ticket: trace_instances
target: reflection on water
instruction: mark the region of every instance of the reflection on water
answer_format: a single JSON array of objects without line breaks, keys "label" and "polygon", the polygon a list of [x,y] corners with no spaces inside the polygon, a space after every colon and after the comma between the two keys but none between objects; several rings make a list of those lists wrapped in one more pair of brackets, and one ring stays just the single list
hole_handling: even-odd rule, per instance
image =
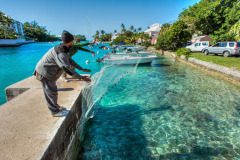
[{"label": "reflection on water", "polygon": [[137,69],[137,73],[123,78],[118,84],[112,87],[109,91],[95,106],[95,117],[89,122],[85,138],[82,147],[82,153],[79,159],[161,159],[240,159],[240,92],[240,88],[227,82],[214,78],[188,66],[181,64],[172,62],[165,59],[161,59],[161,64],[152,66],[142,66]]}]

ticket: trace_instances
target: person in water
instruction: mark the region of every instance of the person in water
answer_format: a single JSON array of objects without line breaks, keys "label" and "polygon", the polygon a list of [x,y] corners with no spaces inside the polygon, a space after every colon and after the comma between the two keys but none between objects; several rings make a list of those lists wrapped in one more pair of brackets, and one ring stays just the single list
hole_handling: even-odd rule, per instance
[{"label": "person in water", "polygon": [[41,82],[44,94],[47,104],[48,107],[54,117],[59,117],[66,116],[68,112],[65,108],[60,106],[57,102],[58,94],[56,82],[60,77],[64,71],[72,76],[81,80],[87,81],[91,81],[91,79],[87,76],[81,76],[73,69],[78,67],[74,61],[70,58],[70,54],[69,52],[73,46],[74,44],[74,38],[72,34],[67,31],[63,31],[61,36],[62,40],[63,43],[52,48],[43,56],[37,64],[35,69],[34,74],[39,81]]}]

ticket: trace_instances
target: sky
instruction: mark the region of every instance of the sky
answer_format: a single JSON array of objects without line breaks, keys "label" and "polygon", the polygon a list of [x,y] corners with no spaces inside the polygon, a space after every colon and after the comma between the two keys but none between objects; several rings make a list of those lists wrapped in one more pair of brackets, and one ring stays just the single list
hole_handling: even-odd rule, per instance
[{"label": "sky", "polygon": [[38,22],[40,26],[44,26],[51,32],[49,33],[58,35],[61,34],[62,30],[67,30],[74,34],[84,34],[89,38],[98,30],[104,30],[107,32],[113,32],[115,29],[120,31],[120,26],[123,22],[127,28],[132,25],[137,28],[147,29],[148,26],[154,23],[171,23],[177,20],[179,13],[185,8],[199,2],[199,0],[67,0],[0,0],[0,10],[11,17],[21,22],[30,22],[34,20]]}]

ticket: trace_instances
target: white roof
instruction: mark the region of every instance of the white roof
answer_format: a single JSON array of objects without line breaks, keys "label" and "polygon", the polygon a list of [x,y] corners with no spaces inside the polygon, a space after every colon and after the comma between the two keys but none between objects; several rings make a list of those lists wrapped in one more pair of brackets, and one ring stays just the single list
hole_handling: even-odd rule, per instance
[{"label": "white roof", "polygon": [[157,23],[155,23],[151,25],[149,29],[148,29],[143,32],[159,32],[161,29],[161,25]]},{"label": "white roof", "polygon": [[199,39],[203,38],[207,36],[196,36],[198,37],[193,37],[192,40],[201,40]]}]

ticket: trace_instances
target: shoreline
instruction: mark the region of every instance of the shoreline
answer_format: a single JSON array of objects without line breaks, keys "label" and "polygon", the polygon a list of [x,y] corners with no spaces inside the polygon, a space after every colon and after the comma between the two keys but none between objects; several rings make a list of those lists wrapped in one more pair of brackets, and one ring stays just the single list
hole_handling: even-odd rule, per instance
[{"label": "shoreline", "polygon": [[33,43],[36,42],[32,40],[18,39],[0,39],[0,48],[3,47],[1,48],[12,47],[18,47],[22,45],[27,44]]},{"label": "shoreline", "polygon": [[[175,53],[173,52],[168,51],[164,51],[164,55],[161,55],[171,58],[173,58],[180,62],[195,68],[199,69],[207,74],[208,74],[215,77],[229,82],[235,85],[236,85],[240,86],[240,71],[223,66],[208,62],[200,60],[195,58],[191,58],[191,56],[188,60],[184,57],[186,56],[177,57]],[[154,52],[160,55],[162,54],[160,50],[153,49],[149,50],[148,48],[148,51]]]}]

